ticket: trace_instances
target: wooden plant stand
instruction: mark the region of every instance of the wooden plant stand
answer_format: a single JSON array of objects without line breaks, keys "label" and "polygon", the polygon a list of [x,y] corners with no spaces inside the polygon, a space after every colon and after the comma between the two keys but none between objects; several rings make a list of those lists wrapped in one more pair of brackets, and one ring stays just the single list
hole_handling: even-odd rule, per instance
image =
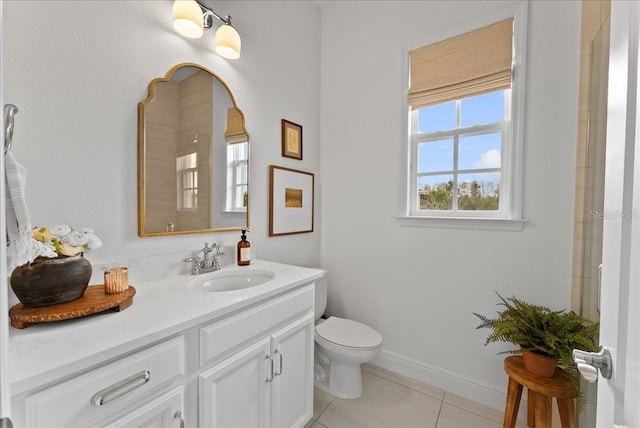
[{"label": "wooden plant stand", "polygon": [[560,415],[562,428],[576,428],[575,399],[578,395],[575,386],[567,374],[557,367],[553,377],[546,378],[533,374],[524,368],[522,356],[513,356],[505,359],[504,364],[505,370],[509,377],[508,389],[503,428],[515,428],[518,410],[523,387],[528,388],[528,408],[527,415],[529,428],[551,428],[551,421],[552,397],[556,398]]}]

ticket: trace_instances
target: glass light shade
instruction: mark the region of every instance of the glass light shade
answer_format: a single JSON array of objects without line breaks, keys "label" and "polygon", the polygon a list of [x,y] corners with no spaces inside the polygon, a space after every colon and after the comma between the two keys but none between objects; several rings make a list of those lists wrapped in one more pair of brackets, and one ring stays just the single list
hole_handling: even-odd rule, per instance
[{"label": "glass light shade", "polygon": [[230,25],[222,24],[217,30],[215,36],[215,42],[216,46],[214,50],[219,55],[225,58],[232,59],[236,59],[240,57],[241,47],[241,40],[239,35],[235,28]]},{"label": "glass light shade", "polygon": [[176,31],[185,37],[194,38],[201,38],[204,32],[204,19],[202,10],[195,0],[175,0],[173,4],[173,24]]}]

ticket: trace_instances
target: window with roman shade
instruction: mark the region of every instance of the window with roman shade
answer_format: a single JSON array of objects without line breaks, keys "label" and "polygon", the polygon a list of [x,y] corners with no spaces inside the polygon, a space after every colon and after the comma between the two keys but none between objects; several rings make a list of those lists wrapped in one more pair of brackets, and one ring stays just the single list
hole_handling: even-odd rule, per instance
[{"label": "window with roman shade", "polygon": [[227,114],[227,127],[225,133],[225,140],[228,144],[226,154],[227,158],[226,163],[227,167],[225,193],[225,211],[227,215],[231,213],[246,213],[248,202],[248,162],[249,150],[248,143],[249,137],[244,127],[244,116],[237,108],[233,107],[228,109]]},{"label": "window with roman shade", "polygon": [[513,19],[509,19],[446,40],[416,49],[410,52],[410,86],[408,101],[411,108],[415,109],[498,90],[510,88],[512,79],[512,53]]},{"label": "window with roman shade", "polygon": [[235,144],[249,141],[248,140],[248,136],[244,127],[244,117],[238,109],[234,107],[235,108],[229,108],[227,114],[227,128],[225,132],[225,139],[227,143],[231,144]]},{"label": "window with roman shade", "polygon": [[397,217],[402,225],[489,228],[520,230],[525,222],[521,219],[522,137],[524,70],[526,39],[526,10],[520,9],[512,15],[499,17],[491,24],[409,51],[409,85],[407,100],[410,118],[407,217]]}]

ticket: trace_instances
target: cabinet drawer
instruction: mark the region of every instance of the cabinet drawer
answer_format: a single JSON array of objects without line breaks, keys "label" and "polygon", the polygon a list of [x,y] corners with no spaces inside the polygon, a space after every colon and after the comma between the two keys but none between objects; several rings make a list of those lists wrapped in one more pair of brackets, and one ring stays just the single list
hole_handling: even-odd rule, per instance
[{"label": "cabinet drawer", "polygon": [[180,336],[148,348],[85,373],[29,396],[25,400],[27,427],[88,427],[124,408],[138,398],[151,394],[159,386],[185,373],[185,338]]},{"label": "cabinet drawer", "polygon": [[147,403],[142,405],[123,416],[105,425],[104,428],[144,427],[178,427],[180,422],[184,420],[184,387],[178,387]]},{"label": "cabinet drawer", "polygon": [[200,328],[200,362],[201,366],[207,365],[236,347],[270,329],[278,326],[287,320],[304,313],[314,311],[314,289],[312,284],[291,292],[250,309]]}]

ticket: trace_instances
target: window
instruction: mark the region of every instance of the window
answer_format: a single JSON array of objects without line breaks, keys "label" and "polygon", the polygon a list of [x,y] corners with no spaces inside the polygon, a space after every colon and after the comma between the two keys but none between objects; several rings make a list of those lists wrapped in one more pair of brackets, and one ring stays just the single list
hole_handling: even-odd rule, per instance
[{"label": "window", "polygon": [[410,51],[410,87],[408,97],[410,131],[409,135],[408,216],[398,218],[401,223],[407,225],[429,225],[485,228],[489,219],[496,226],[514,230],[522,229],[521,210],[521,135],[524,52],[524,27],[515,32],[515,25],[525,22],[521,11],[519,17],[507,19],[439,42]]},{"label": "window", "polygon": [[482,215],[492,216],[502,211],[501,206],[501,172],[502,149],[508,133],[508,107],[510,100],[510,90],[501,90],[477,96],[435,105],[412,111],[412,122],[416,129],[413,133],[413,151],[416,162],[415,171],[415,212],[444,211],[448,213],[463,212],[467,216],[472,211],[483,211]]},{"label": "window", "polygon": [[176,158],[177,182],[178,189],[177,209],[180,211],[195,211],[198,207],[198,182],[197,159],[197,154],[195,152]]},{"label": "window", "polygon": [[226,167],[225,206],[225,212],[232,214],[235,213],[243,213],[243,217],[247,211],[248,203],[248,175],[249,137],[244,127],[244,117],[241,112],[236,107],[227,109],[227,128],[225,134],[225,141],[227,142]]},{"label": "window", "polygon": [[246,212],[248,204],[248,142],[231,144],[227,146],[227,195],[226,199],[227,203],[227,211],[234,212]]}]

